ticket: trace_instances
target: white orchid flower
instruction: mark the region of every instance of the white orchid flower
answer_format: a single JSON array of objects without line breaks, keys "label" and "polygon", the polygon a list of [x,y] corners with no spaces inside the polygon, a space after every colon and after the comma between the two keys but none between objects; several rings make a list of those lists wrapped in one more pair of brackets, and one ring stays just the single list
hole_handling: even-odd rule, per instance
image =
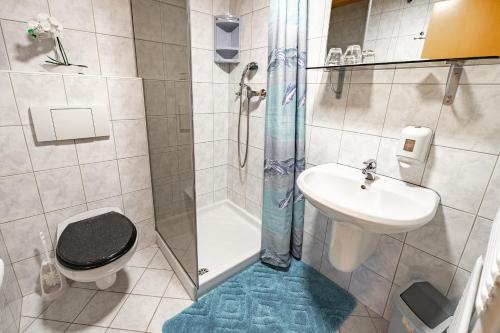
[{"label": "white orchid flower", "polygon": [[44,13],[39,13],[35,19],[28,22],[28,33],[34,38],[44,39],[47,38],[56,38],[60,36],[63,30],[63,27],[57,19],[48,15]]}]

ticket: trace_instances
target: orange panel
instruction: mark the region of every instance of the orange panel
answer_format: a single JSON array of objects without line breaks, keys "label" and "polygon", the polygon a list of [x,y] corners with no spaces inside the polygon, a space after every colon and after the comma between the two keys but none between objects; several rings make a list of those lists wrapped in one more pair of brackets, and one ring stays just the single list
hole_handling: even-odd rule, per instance
[{"label": "orange panel", "polygon": [[364,0],[332,0],[332,7],[334,8],[344,6],[355,3],[362,1]]},{"label": "orange panel", "polygon": [[432,15],[430,20],[422,53],[422,58],[429,59],[470,57],[487,56],[496,56],[500,55],[500,0],[447,0],[434,4]]}]

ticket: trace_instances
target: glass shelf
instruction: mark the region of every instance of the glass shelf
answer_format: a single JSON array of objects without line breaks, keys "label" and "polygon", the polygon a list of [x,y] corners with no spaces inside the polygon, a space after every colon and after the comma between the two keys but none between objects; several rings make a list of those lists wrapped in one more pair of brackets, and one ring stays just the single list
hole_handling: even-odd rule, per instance
[{"label": "glass shelf", "polygon": [[309,70],[316,70],[320,69],[325,70],[340,70],[344,69],[359,70],[363,70],[370,69],[374,70],[402,68],[428,67],[431,66],[447,66],[453,63],[463,63],[463,66],[478,65],[485,65],[500,64],[500,56],[484,56],[482,57],[456,58],[444,59],[430,59],[407,61],[402,61],[371,63],[367,63],[347,65],[327,66],[312,66],[305,68]]}]

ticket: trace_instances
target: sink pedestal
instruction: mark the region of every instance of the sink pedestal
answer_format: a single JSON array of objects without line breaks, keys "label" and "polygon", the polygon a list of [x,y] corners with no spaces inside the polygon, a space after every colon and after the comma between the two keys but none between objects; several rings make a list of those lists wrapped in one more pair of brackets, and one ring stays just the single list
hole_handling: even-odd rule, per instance
[{"label": "sink pedestal", "polygon": [[351,223],[338,221],[333,221],[329,236],[330,238],[329,259],[333,266],[338,269],[345,272],[351,272],[358,268],[361,264],[372,255],[376,248],[381,235],[366,231],[358,227]]}]

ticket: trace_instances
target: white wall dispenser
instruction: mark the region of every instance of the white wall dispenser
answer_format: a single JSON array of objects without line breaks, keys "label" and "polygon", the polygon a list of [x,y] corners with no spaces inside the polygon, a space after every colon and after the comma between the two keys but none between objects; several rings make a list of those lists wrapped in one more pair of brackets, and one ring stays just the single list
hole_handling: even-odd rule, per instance
[{"label": "white wall dispenser", "polygon": [[423,163],[426,161],[432,141],[433,133],[432,129],[426,127],[416,126],[407,126],[402,131],[396,154],[398,160],[401,167],[407,168],[415,164]]},{"label": "white wall dispenser", "polygon": [[239,18],[231,15],[220,15],[214,17],[214,48],[215,52],[214,59],[216,63],[239,63],[240,33],[239,24],[240,26]]},{"label": "white wall dispenser", "polygon": [[38,142],[86,138],[91,138],[105,136],[109,136],[109,118],[107,106],[68,106],[56,107],[42,106],[40,107],[30,107],[30,111],[36,136]]}]

